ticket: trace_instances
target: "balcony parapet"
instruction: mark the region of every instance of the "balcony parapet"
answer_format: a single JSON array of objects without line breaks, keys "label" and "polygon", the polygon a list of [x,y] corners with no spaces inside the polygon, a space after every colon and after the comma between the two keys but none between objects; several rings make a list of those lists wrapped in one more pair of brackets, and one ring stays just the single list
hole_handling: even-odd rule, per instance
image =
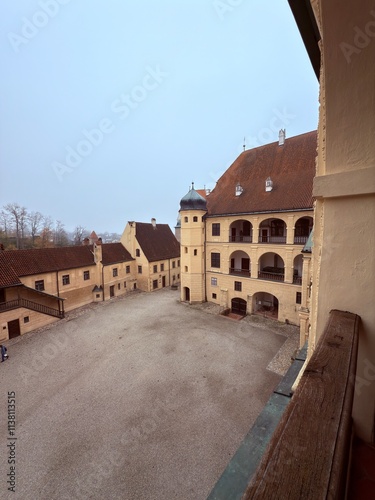
[{"label": "balcony parapet", "polygon": [[251,271],[249,270],[244,269],[230,268],[229,270],[229,274],[232,275],[244,277],[248,277],[247,278],[251,277]]}]

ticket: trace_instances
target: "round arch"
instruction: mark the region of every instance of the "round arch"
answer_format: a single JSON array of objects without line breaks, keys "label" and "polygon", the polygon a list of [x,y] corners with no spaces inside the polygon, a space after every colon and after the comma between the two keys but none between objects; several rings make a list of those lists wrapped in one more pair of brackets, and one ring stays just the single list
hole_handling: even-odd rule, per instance
[{"label": "round arch", "polygon": [[249,255],[244,251],[240,250],[236,250],[230,254],[230,261],[229,274],[238,275],[246,277],[251,277],[251,261]]},{"label": "round arch", "polygon": [[313,218],[310,216],[303,216],[298,219],[295,224],[294,235],[294,244],[305,244],[308,238],[313,227]]},{"label": "round arch", "polygon": [[247,301],[239,297],[235,297],[231,299],[231,313],[236,314],[243,316],[245,316],[247,312]]},{"label": "round arch", "polygon": [[274,252],[265,252],[259,257],[258,264],[258,278],[267,280],[276,281],[284,281],[284,268],[285,266],[284,261],[280,255]]},{"label": "round arch", "polygon": [[259,243],[285,244],[287,236],[287,225],[285,221],[281,218],[267,218],[262,221],[259,225]]},{"label": "round arch", "polygon": [[258,292],[253,295],[252,302],[252,310],[254,314],[262,315],[262,316],[277,320],[278,319],[279,303],[277,297],[272,294],[265,292]]},{"label": "round arch", "polygon": [[245,219],[238,219],[230,223],[229,232],[229,242],[240,242],[251,243],[253,239],[252,235],[253,231],[252,223]]}]

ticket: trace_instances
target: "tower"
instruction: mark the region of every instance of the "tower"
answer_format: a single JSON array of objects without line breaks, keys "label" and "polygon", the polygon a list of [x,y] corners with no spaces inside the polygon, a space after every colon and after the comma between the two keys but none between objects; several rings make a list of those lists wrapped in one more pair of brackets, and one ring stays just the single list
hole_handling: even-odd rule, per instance
[{"label": "tower", "polygon": [[181,233],[181,300],[192,303],[203,302],[206,300],[205,291],[205,225],[204,216],[207,211],[206,200],[194,188],[194,183],[191,189],[180,201]]}]

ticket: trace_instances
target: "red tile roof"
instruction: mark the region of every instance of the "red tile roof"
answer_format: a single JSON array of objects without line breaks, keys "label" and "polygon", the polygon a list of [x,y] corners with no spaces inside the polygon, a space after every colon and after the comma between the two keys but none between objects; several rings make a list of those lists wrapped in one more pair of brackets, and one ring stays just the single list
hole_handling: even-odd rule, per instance
[{"label": "red tile roof", "polygon": [[6,252],[0,252],[0,288],[4,288],[14,286],[21,285],[21,282],[7,260],[4,256]]},{"label": "red tile roof", "polygon": [[206,199],[207,196],[206,191],[205,189],[197,189],[196,192],[201,196]]},{"label": "red tile roof", "polygon": [[63,270],[95,265],[93,253],[88,246],[73,246],[71,247],[48,248],[17,250],[4,251],[2,254],[8,266],[13,269],[16,276],[25,276]]},{"label": "red tile roof", "polygon": [[120,243],[110,243],[101,245],[102,249],[102,261],[103,265],[115,264],[116,263],[125,262],[134,260],[124,246]]},{"label": "red tile roof", "polygon": [[170,228],[168,224],[156,224],[155,229],[151,223],[144,223],[136,222],[136,238],[148,261],[152,262],[174,258],[178,258],[180,255],[180,245]]},{"label": "red tile roof", "polygon": [[[301,135],[286,139],[284,145],[280,146],[276,142],[243,152],[220,178],[216,186],[207,198],[208,216],[218,215],[263,212],[272,212],[309,209],[313,207],[312,191],[313,179],[315,175],[315,163],[317,144],[317,132],[313,131]],[[269,176],[274,184],[271,192],[265,192],[265,181]],[[243,189],[242,195],[235,196],[235,189],[238,182]]]}]

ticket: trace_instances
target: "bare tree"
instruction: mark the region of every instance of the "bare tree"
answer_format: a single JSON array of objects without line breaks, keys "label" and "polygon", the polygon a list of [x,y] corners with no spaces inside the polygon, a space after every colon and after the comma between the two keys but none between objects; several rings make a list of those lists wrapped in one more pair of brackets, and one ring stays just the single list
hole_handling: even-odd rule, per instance
[{"label": "bare tree", "polygon": [[55,225],[54,236],[54,243],[56,247],[67,246],[68,244],[68,237],[66,232],[64,228],[64,224],[61,221],[57,220]]},{"label": "bare tree", "polygon": [[27,211],[25,207],[21,206],[17,203],[9,203],[3,207],[5,212],[9,215],[11,223],[14,227],[15,230],[16,244],[17,249],[22,248],[23,244],[24,232],[26,227],[26,223]]},{"label": "bare tree", "polygon": [[81,245],[84,237],[87,233],[87,232],[84,227],[80,226],[76,226],[73,233],[73,237],[74,245]]},{"label": "bare tree", "polygon": [[33,247],[35,244],[35,239],[41,228],[44,216],[39,212],[31,212],[28,216],[27,218],[29,225],[31,239],[32,245]]},{"label": "bare tree", "polygon": [[47,216],[48,217],[43,217],[40,242],[40,246],[43,247],[52,247],[53,245],[53,225],[54,225],[52,220],[51,217]]}]

